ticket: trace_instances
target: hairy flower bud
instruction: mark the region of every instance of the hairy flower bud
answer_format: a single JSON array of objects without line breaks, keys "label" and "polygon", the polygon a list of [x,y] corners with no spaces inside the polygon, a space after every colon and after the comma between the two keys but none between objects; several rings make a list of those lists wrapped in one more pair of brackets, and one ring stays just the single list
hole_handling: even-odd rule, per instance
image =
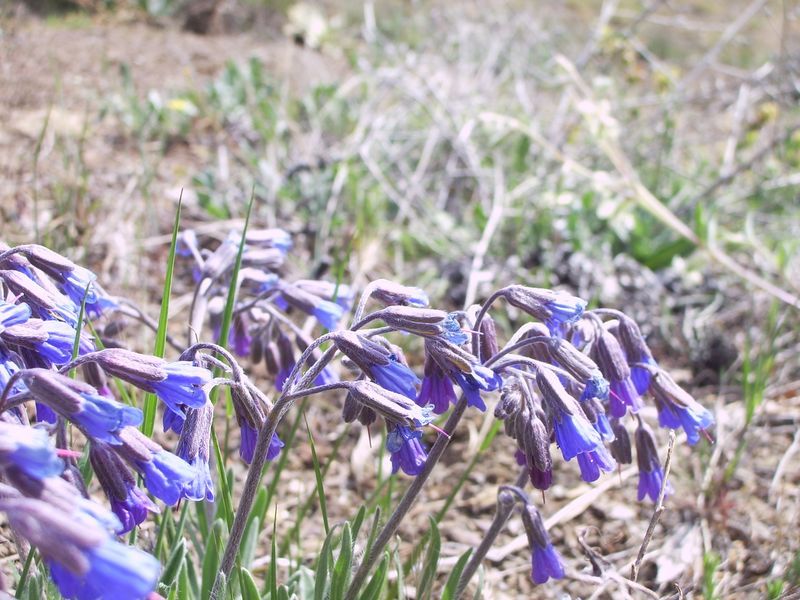
[{"label": "hairy flower bud", "polygon": [[611,415],[620,418],[624,416],[629,407],[632,413],[638,412],[641,407],[640,396],[632,382],[630,369],[626,361],[625,355],[618,341],[610,332],[603,330],[599,335],[595,345],[595,355],[597,363],[602,373],[609,383],[610,387],[609,403]]},{"label": "hairy flower bud", "polygon": [[502,295],[511,305],[521,309],[544,323],[553,334],[560,334],[562,326],[577,321],[583,313],[586,304],[584,300],[566,293],[547,289],[535,288],[519,285],[511,285],[499,291]]},{"label": "hairy flower bud", "polygon": [[410,306],[391,306],[375,312],[371,316],[382,320],[390,327],[416,335],[425,336],[434,336],[441,335],[447,331],[443,325],[449,314],[444,311]]},{"label": "hairy flower bud", "polygon": [[427,294],[420,288],[405,286],[396,283],[385,279],[378,279],[369,284],[373,289],[372,296],[387,305],[403,305],[423,308],[428,306],[429,302]]},{"label": "hairy flower bud", "polygon": [[612,455],[619,464],[631,464],[632,460],[631,442],[628,431],[619,419],[614,418],[609,422],[615,438],[611,441],[609,449]]},{"label": "hairy flower bud", "polygon": [[485,315],[480,324],[479,353],[479,357],[485,361],[494,356],[499,350],[495,321],[489,314]]}]

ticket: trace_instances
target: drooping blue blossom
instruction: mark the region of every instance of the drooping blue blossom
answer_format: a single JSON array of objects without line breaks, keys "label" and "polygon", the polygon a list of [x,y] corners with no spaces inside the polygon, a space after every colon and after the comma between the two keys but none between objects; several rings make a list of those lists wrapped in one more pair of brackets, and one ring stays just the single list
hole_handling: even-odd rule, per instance
[{"label": "drooping blue blossom", "polygon": [[474,407],[481,411],[486,411],[486,405],[481,395],[481,392],[498,390],[502,385],[502,380],[499,374],[495,373],[492,369],[478,365],[473,365],[470,373],[464,373],[455,369],[451,371],[451,375],[458,385],[460,386],[466,397],[468,406]]},{"label": "drooping blue blossom", "polygon": [[0,300],[0,332],[7,327],[23,323],[31,317],[31,309],[26,303],[12,304]]},{"label": "drooping blue blossom", "polygon": [[179,457],[167,451],[162,450],[158,451],[151,451],[150,459],[135,461],[136,466],[143,476],[145,485],[154,496],[170,506],[174,505],[181,499],[183,490],[187,486],[195,479],[195,472],[192,467]]},{"label": "drooping blue blossom", "polygon": [[561,579],[565,576],[561,556],[551,543],[541,547],[534,547],[532,553],[532,560],[531,577],[534,583],[538,584],[542,584],[548,581],[548,579]]},{"label": "drooping blue blossom", "polygon": [[480,364],[475,357],[458,346],[452,344],[441,338],[425,338],[426,360],[431,360],[436,362],[443,373],[460,386],[465,395],[468,405],[483,411],[487,408],[481,396],[481,392],[498,390],[502,385],[502,378],[491,369]]},{"label": "drooping blue blossom", "polygon": [[390,454],[393,474],[402,469],[407,475],[414,476],[418,475],[423,471],[427,455],[426,449],[420,441],[422,432],[399,425],[389,430],[387,435],[386,446]]},{"label": "drooping blue blossom", "polygon": [[182,414],[181,404],[191,408],[198,408],[204,405],[208,397],[207,393],[204,387],[212,378],[211,372],[207,369],[195,365],[188,361],[179,361],[164,364],[163,367],[166,373],[166,378],[161,381],[153,382],[148,382],[158,397],[174,412]]},{"label": "drooping blue blossom", "polygon": [[456,403],[457,397],[451,379],[446,376],[435,360],[428,356],[425,361],[424,374],[419,392],[416,398],[416,403],[421,406],[433,405],[433,409],[436,414],[441,414],[448,410],[449,406]]},{"label": "drooping blue blossom", "polygon": [[120,521],[123,528],[116,532],[121,535],[130,531],[146,519],[148,512],[158,513],[159,509],[142,490],[134,485],[130,485],[126,497],[122,499],[112,498],[110,500],[111,509]]},{"label": "drooping blue blossom", "polygon": [[79,410],[66,416],[80,427],[86,434],[95,439],[113,445],[121,444],[117,434],[123,428],[129,426],[138,426],[142,420],[142,413],[140,409],[123,404],[96,393],[84,392],[78,392],[83,400]]},{"label": "drooping blue blossom", "polygon": [[74,574],[56,561],[47,560],[51,576],[63,597],[72,600],[100,600],[112,597],[116,600],[141,600],[155,589],[161,569],[160,562],[153,556],[136,548],[109,539],[95,547],[85,549],[84,555],[89,565],[87,572],[82,575]]},{"label": "drooping blue blossom", "polygon": [[687,436],[687,440],[690,445],[696,444],[699,439],[700,432],[710,429],[714,423],[713,415],[684,390],[664,371],[659,371],[652,376],[650,389],[655,399],[658,410],[659,424],[663,427],[674,429],[683,428]]},{"label": "drooping blue blossom", "polygon": [[336,329],[344,314],[344,309],[336,303],[320,300],[312,310],[312,314],[325,329],[332,330]]},{"label": "drooping blue blossom", "polygon": [[199,454],[192,458],[182,457],[189,465],[193,471],[193,475],[191,479],[185,483],[182,492],[182,497],[188,500],[213,502],[215,497],[213,482],[211,478],[210,469],[208,458]]},{"label": "drooping blue blossom", "polygon": [[[8,343],[31,349],[36,352],[41,360],[48,364],[63,365],[71,359],[76,330],[64,321],[29,319],[24,323],[11,326],[0,332],[0,336]],[[79,354],[84,354],[94,350],[94,346],[89,338],[81,335],[79,345]]]},{"label": "drooping blue blossom", "polygon": [[[655,503],[657,503],[661,488],[664,483],[664,472],[658,456],[652,432],[648,426],[641,422],[635,433],[635,442],[637,454],[637,462],[639,470],[639,477],[637,498],[640,502],[647,496]],[[668,481],[665,490],[665,495],[673,491]]]},{"label": "drooping blue blossom", "polygon": [[0,461],[15,466],[34,479],[41,479],[60,475],[64,468],[63,462],[56,454],[47,434],[44,430],[20,425],[16,425],[0,422]]},{"label": "drooping blue blossom", "polygon": [[553,545],[545,528],[538,510],[532,504],[527,504],[522,511],[523,524],[525,529],[531,551],[531,578],[535,584],[545,583],[549,578],[558,579],[564,578],[564,570],[561,557]]},{"label": "drooping blue blossom", "polygon": [[574,414],[562,413],[554,417],[553,422],[556,442],[562,453],[563,458],[568,461],[582,453],[592,452],[602,445],[599,433],[595,430],[583,414]]},{"label": "drooping blue blossom", "polygon": [[370,374],[375,381],[384,388],[401,394],[411,399],[415,399],[417,396],[416,386],[421,382],[412,370],[404,364],[398,361],[394,355],[390,355],[388,364],[383,365],[377,364],[373,365]]},{"label": "drooping blue blossom", "polygon": [[640,396],[630,377],[619,380],[611,380],[610,384],[609,405],[611,415],[617,418],[621,418],[625,415],[629,408],[632,413],[637,413],[642,407]]},{"label": "drooping blue blossom", "polygon": [[581,473],[582,479],[587,482],[595,482],[600,476],[601,472],[608,472],[613,471],[616,467],[616,462],[604,446],[600,445],[597,449],[589,452],[582,453],[577,455],[577,460]]}]

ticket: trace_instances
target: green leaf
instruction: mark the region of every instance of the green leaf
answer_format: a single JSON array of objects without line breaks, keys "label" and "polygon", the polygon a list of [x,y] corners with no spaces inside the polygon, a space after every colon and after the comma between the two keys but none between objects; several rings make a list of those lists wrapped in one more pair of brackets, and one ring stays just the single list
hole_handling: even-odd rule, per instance
[{"label": "green leaf", "polygon": [[328,518],[326,498],[323,485],[323,479],[313,437],[304,412],[303,417],[306,425],[308,438],[311,450],[312,460],[315,475],[317,494],[319,498],[324,530],[327,536],[330,530]]},{"label": "green leaf", "polygon": [[363,593],[359,596],[359,600],[378,600],[381,596],[384,585],[386,581],[390,559],[390,555],[387,551],[369,582]]},{"label": "green leaf", "polygon": [[326,597],[325,593],[327,586],[329,573],[332,568],[332,556],[331,547],[333,543],[333,538],[336,527],[334,527],[329,533],[324,541],[323,546],[317,560],[315,580],[314,600],[322,600]]},{"label": "green leaf", "polygon": [[206,598],[210,597],[210,593],[219,571],[221,556],[224,549],[224,542],[223,540],[227,533],[226,523],[223,520],[219,519],[214,522],[211,528],[203,559],[202,568],[202,597]]},{"label": "green leaf", "polygon": [[417,598],[421,600],[426,600],[431,598],[432,590],[436,575],[441,546],[441,540],[436,519],[432,516],[429,516],[430,526],[430,540],[423,564],[424,566],[417,592]]},{"label": "green leaf", "polygon": [[258,536],[260,531],[260,523],[258,517],[253,517],[247,525],[243,534],[242,542],[240,547],[239,558],[242,567],[249,568],[254,556],[258,540]]},{"label": "green leaf", "polygon": [[[165,353],[170,300],[174,270],[177,242],[182,206],[182,196],[183,190],[181,190],[173,226],[171,243],[166,268],[165,280],[163,289],[161,307],[153,355],[159,357],[163,357]],[[148,438],[152,436],[156,414],[157,401],[155,394],[149,393],[145,395],[143,407],[143,418],[141,430]]]},{"label": "green leaf", "polygon": [[469,549],[460,557],[447,580],[445,587],[442,593],[441,600],[455,600],[456,596],[455,596],[459,580],[469,558],[472,553],[472,549]]},{"label": "green leaf", "polygon": [[239,577],[241,588],[241,600],[260,600],[260,595],[255,581],[253,576],[247,568],[240,568],[240,577]]},{"label": "green leaf", "polygon": [[277,594],[277,554],[276,549],[277,527],[277,505],[276,508],[273,520],[273,528],[271,546],[271,551],[270,566],[267,580],[267,584],[270,595],[270,598],[275,598]]},{"label": "green leaf", "polygon": [[186,542],[182,538],[174,547],[168,560],[164,568],[161,578],[161,584],[167,587],[170,587],[176,579],[183,564],[186,558]]},{"label": "green leaf", "polygon": [[340,544],[340,553],[333,570],[330,597],[331,600],[339,600],[343,598],[348,583],[351,575],[353,543],[350,524],[345,522]]}]

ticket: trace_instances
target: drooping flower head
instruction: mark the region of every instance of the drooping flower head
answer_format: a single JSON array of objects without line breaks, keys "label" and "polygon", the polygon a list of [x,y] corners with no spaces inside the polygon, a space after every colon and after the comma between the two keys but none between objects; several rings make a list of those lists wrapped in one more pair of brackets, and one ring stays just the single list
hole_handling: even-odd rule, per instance
[{"label": "drooping flower head", "polygon": [[121,528],[115,532],[120,535],[130,531],[145,520],[148,512],[158,513],[159,509],[149,498],[145,493],[136,486],[136,481],[117,453],[110,447],[102,443],[92,443],[90,450],[90,461],[95,474],[110,503],[112,511],[120,521]]},{"label": "drooping flower head", "polygon": [[337,348],[350,359],[371,379],[387,390],[403,395],[411,399],[416,399],[416,386],[420,381],[412,370],[399,360],[396,354],[382,345],[352,331],[341,331],[336,333],[333,340]]},{"label": "drooping flower head", "polygon": [[518,285],[510,285],[498,292],[512,305],[526,312],[535,318],[543,322],[554,336],[561,336],[564,327],[578,320],[583,313],[587,303],[582,299],[564,292]]},{"label": "drooping flower head", "polygon": [[416,287],[406,286],[384,279],[380,279],[370,282],[369,287],[372,291],[371,296],[389,306],[396,305],[423,308],[429,306],[429,298],[425,291]]},{"label": "drooping flower head", "polygon": [[[76,330],[67,323],[60,321],[45,321],[37,319],[29,319],[24,323],[15,325],[5,328],[0,334],[0,339],[7,344],[30,349],[39,354],[40,358],[52,365],[63,365],[70,361],[76,336]],[[94,350],[94,344],[87,336],[81,335],[79,342],[79,355],[85,354]]]},{"label": "drooping flower head", "polygon": [[102,523],[95,521],[88,513],[75,509],[65,511],[57,509],[47,501],[31,498],[12,497],[0,499],[0,509],[7,514],[9,522],[16,532],[38,549],[50,569],[50,574],[64,599],[93,600],[112,597],[121,600],[141,600],[155,588],[161,569],[159,561],[154,557],[138,549],[115,541]]},{"label": "drooping flower head", "polygon": [[491,369],[480,364],[477,359],[465,350],[440,338],[426,338],[425,343],[426,355],[436,362],[444,373],[460,386],[465,395],[468,405],[483,411],[487,408],[481,396],[481,392],[498,390],[502,384],[500,376]]},{"label": "drooping flower head", "polygon": [[36,368],[23,371],[22,378],[25,384],[36,399],[78,426],[88,437],[113,445],[121,444],[118,435],[123,427],[140,425],[143,413],[137,408],[125,405],[101,395],[90,385],[45,369]]},{"label": "drooping flower head", "polygon": [[433,411],[437,414],[441,414],[447,411],[450,405],[456,403],[457,399],[451,379],[447,376],[439,365],[430,355],[426,355],[424,367],[424,374],[419,393],[416,398],[416,403],[420,406],[433,405]]},{"label": "drooping flower head", "polygon": [[670,375],[663,370],[659,370],[651,376],[650,389],[655,399],[658,410],[659,424],[663,427],[673,429],[683,428],[687,436],[687,440],[690,445],[696,444],[699,439],[700,432],[706,431],[714,425],[714,419],[711,413],[701,405],[689,394],[674,382]]},{"label": "drooping flower head", "polygon": [[214,502],[214,487],[210,473],[209,459],[210,437],[213,418],[213,404],[208,402],[199,409],[187,409],[187,417],[182,429],[176,454],[194,469],[194,476],[191,481],[186,483],[182,491],[182,497],[197,501],[204,500]]},{"label": "drooping flower head", "polygon": [[543,368],[537,371],[536,382],[541,393],[546,413],[551,416],[556,442],[565,460],[570,460],[580,454],[597,450],[602,444],[599,433],[594,429],[575,399],[569,395],[557,376],[551,370]]},{"label": "drooping flower head", "polygon": [[604,445],[599,445],[597,449],[589,452],[578,454],[577,460],[581,473],[582,479],[587,482],[593,482],[600,478],[601,472],[609,472],[614,470],[617,465],[614,459]]},{"label": "drooping flower head", "polygon": [[390,454],[393,474],[402,469],[407,475],[414,476],[419,475],[423,470],[427,456],[426,449],[420,441],[422,432],[400,425],[390,427],[387,435],[386,446]]},{"label": "drooping flower head", "polygon": [[138,429],[131,427],[125,427],[118,435],[123,444],[112,448],[123,458],[143,477],[145,485],[152,495],[171,506],[176,504],[182,497],[183,490],[195,479],[196,473],[192,467],[179,457],[167,451],[144,435]]},{"label": "drooping flower head", "polygon": [[91,356],[107,373],[130,383],[148,392],[155,393],[179,419],[184,413],[182,406],[190,408],[200,408],[206,403],[208,396],[204,386],[211,381],[212,375],[209,370],[187,361],[168,362],[163,359],[118,348],[110,348],[95,353]]},{"label": "drooping flower head", "polygon": [[[639,471],[639,478],[637,499],[641,501],[647,496],[655,503],[657,503],[661,488],[664,483],[664,472],[658,457],[652,430],[641,421],[635,433],[635,441]],[[665,494],[672,493],[671,485],[667,483]]]},{"label": "drooping flower head", "polygon": [[339,305],[308,292],[295,285],[280,281],[276,285],[280,292],[280,297],[289,305],[309,315],[314,316],[321,325],[325,328],[332,331],[337,329],[338,325],[344,314],[344,309]]},{"label": "drooping flower head", "polygon": [[55,477],[61,474],[64,468],[64,462],[58,458],[46,432],[41,429],[36,429],[26,426],[0,422],[0,465],[13,465],[34,479],[42,479],[48,477]]},{"label": "drooping flower head", "polygon": [[523,524],[525,529],[532,554],[531,561],[531,578],[535,584],[545,583],[549,578],[558,579],[564,578],[564,570],[561,557],[553,545],[545,528],[538,510],[531,504],[527,504],[522,511]]},{"label": "drooping flower head", "polygon": [[621,317],[616,332],[623,348],[630,366],[632,380],[635,388],[640,395],[645,395],[650,385],[651,372],[657,368],[657,364],[636,322],[627,317]]},{"label": "drooping flower head", "polygon": [[609,403],[611,415],[617,418],[623,417],[629,409],[633,413],[637,413],[642,405],[639,394],[631,379],[631,372],[621,346],[613,334],[604,329],[599,333],[595,346],[596,360],[604,377],[608,380],[610,387]]}]

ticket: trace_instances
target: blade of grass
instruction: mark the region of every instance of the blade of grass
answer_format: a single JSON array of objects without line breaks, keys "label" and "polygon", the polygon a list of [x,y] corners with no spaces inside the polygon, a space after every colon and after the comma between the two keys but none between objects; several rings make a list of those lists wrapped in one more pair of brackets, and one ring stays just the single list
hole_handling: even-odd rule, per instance
[{"label": "blade of grass", "polygon": [[[173,226],[171,243],[167,262],[161,306],[153,354],[158,357],[164,357],[166,346],[167,326],[176,252],[177,238],[180,222],[183,190],[181,190]],[[146,436],[151,437],[154,429],[157,402],[155,394],[149,393],[145,395],[143,407],[143,418],[141,430]]]},{"label": "blade of grass", "polygon": [[325,533],[328,534],[330,530],[328,518],[326,498],[323,485],[323,477],[320,468],[318,457],[316,451],[315,445],[305,413],[303,411],[303,417],[307,429],[307,433],[312,455],[312,461],[315,475],[317,492],[320,503],[320,507]]}]

